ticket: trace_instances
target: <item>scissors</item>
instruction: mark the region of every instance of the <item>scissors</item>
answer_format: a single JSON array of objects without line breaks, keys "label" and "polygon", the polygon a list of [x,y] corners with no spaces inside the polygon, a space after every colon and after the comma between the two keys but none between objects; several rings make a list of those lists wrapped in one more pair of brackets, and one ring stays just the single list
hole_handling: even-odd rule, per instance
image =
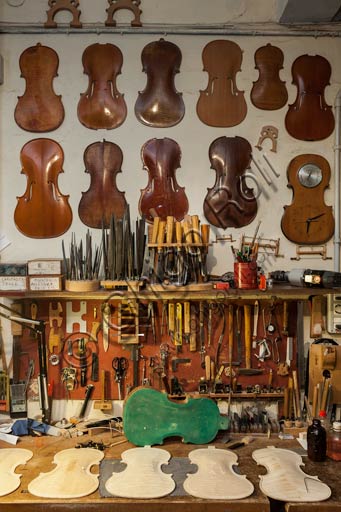
[{"label": "scissors", "polygon": [[115,357],[112,361],[112,366],[114,370],[115,374],[115,381],[117,382],[118,386],[118,392],[119,400],[121,400],[121,390],[122,380],[124,379],[128,365],[128,361],[127,358],[123,357]]}]

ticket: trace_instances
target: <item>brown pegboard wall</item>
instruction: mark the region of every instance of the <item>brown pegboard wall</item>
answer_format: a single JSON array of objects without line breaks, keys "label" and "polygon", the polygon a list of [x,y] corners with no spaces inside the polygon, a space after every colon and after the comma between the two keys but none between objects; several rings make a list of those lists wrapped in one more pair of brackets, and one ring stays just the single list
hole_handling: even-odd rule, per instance
[{"label": "brown pegboard wall", "polygon": [[[60,335],[61,343],[60,352],[57,345],[53,345],[53,353],[60,362],[54,366],[48,361],[48,382],[53,384],[53,399],[84,399],[85,387],[80,386],[80,358],[78,349],[79,339],[84,338],[86,342],[86,370],[87,382],[95,386],[92,399],[101,399],[101,388],[100,381],[95,382],[91,380],[91,362],[93,353],[98,354],[99,370],[99,377],[104,369],[107,377],[105,398],[118,399],[118,389],[112,364],[114,357],[124,357],[128,359],[128,368],[122,384],[122,399],[133,385],[134,378],[131,345],[119,344],[118,316],[119,300],[111,300],[111,308],[108,351],[104,351],[102,321],[102,300],[58,300],[61,307],[60,320],[55,319],[50,327],[49,311],[57,311],[57,302],[39,298],[37,302],[37,319],[46,321],[46,339],[48,348],[51,331]],[[224,390],[232,381],[229,376],[228,317],[227,303],[213,304],[211,318],[211,333],[209,337],[209,303],[204,301],[204,326],[205,352],[200,354],[199,301],[190,301],[196,313],[191,322],[191,330],[196,333],[197,351],[190,351],[190,345],[183,336],[182,346],[176,348],[165,323],[161,326],[163,301],[154,301],[155,339],[153,333],[151,322],[148,318],[148,303],[141,301],[139,307],[140,312],[139,341],[138,386],[144,377],[156,389],[164,389],[160,345],[168,347],[168,359],[166,369],[166,374],[169,384],[174,376],[185,392],[197,392],[200,380],[205,378],[204,357],[210,355],[211,361],[216,362],[217,346],[220,337],[221,345],[216,373],[222,364],[228,369],[222,373],[221,379]],[[232,361],[241,364],[231,366],[234,373],[234,385],[241,384],[243,391],[257,384],[262,388],[268,388],[272,369],[272,388],[285,388],[288,383],[288,378],[277,375],[278,362],[285,363],[287,334],[283,334],[283,302],[272,304],[268,301],[259,301],[259,316],[256,340],[261,340],[266,337],[272,355],[261,362],[256,356],[260,349],[251,349],[251,368],[264,370],[258,375],[238,375],[239,369],[245,367],[244,301],[234,301],[233,308],[234,343]],[[37,341],[28,330],[24,329],[21,346],[20,378],[25,379],[29,359],[35,359],[35,377],[38,373]],[[289,302],[288,335],[293,337],[293,350],[294,358],[290,370],[296,369],[296,302]],[[76,370],[77,384],[72,391],[67,392],[65,385],[61,382],[62,368],[72,365]],[[237,307],[239,311],[242,344],[240,362],[236,338]],[[71,330],[66,316],[67,304],[71,301],[74,322]],[[264,332],[263,313],[265,307],[265,325],[270,322],[276,327],[273,333]],[[25,299],[25,314],[29,316],[31,301]],[[251,307],[251,324],[253,333],[253,302],[247,302]],[[273,353],[274,341],[277,337],[278,355]],[[225,329],[221,339],[223,325],[222,310],[225,315]],[[273,313],[270,319],[269,307],[273,306]],[[190,360],[189,362],[172,362],[181,359]],[[84,309],[84,314],[80,315],[81,305]],[[48,359],[52,355],[48,349]],[[76,321],[78,315],[80,323]]]}]

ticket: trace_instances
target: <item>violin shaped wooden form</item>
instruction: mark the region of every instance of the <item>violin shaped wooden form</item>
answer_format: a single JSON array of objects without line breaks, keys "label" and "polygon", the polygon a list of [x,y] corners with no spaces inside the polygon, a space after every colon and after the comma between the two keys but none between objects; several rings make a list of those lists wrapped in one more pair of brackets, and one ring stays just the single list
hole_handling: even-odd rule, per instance
[{"label": "violin shaped wooden form", "polygon": [[297,88],[297,94],[295,102],[289,106],[285,119],[285,125],[287,130],[290,135],[299,140],[314,141],[325,139],[333,132],[335,123],[332,107],[327,104],[324,97],[324,90],[330,84],[331,70],[330,63],[324,57],[317,55],[313,56],[307,55],[302,55],[295,60],[292,66],[292,71],[293,83]]},{"label": "violin shaped wooden form", "polygon": [[254,490],[253,484],[243,475],[238,474],[233,470],[233,466],[237,465],[238,458],[236,454],[231,451],[218,449],[210,445],[208,448],[203,448],[194,450],[189,453],[189,458],[192,463],[198,466],[197,472],[192,474],[188,474],[183,486],[186,492],[192,496],[204,499],[223,499],[228,500],[241,499],[251,495]]},{"label": "violin shaped wooden form", "polygon": [[136,389],[127,396],[123,411],[124,432],[128,440],[138,446],[143,446],[157,444],[162,444],[164,439],[171,436],[180,436],[185,443],[203,444],[212,441],[215,437],[219,429],[228,429],[228,418],[221,415],[216,404],[212,399],[203,397],[197,398],[189,398],[184,402],[174,402],[168,399],[166,394],[152,388],[142,387]]},{"label": "violin shaped wooden form", "polygon": [[248,224],[254,219],[257,213],[257,201],[253,193],[253,190],[247,187],[245,179],[245,171],[249,168],[251,159],[252,151],[251,146],[247,140],[241,137],[227,137],[223,136],[218,138],[211,143],[209,150],[209,155],[211,166],[216,172],[216,179],[213,188],[208,188],[208,192],[205,198],[203,207],[205,216],[209,223],[215,226],[225,229],[229,227],[239,228]]},{"label": "violin shaped wooden form", "polygon": [[317,476],[311,476],[303,472],[300,466],[304,466],[301,456],[290,450],[272,447],[256,450],[252,453],[252,457],[258,464],[266,467],[268,474],[260,476],[260,489],[268,497],[285,502],[307,502],[322,501],[328,499],[331,495],[331,489],[324,483],[319,480]]},{"label": "violin shaped wooden form", "polygon": [[36,238],[48,238],[60,236],[68,230],[72,222],[72,211],[68,201],[68,195],[62,195],[58,187],[58,175],[63,172],[62,168],[64,156],[61,146],[53,140],[45,138],[38,138],[30,141],[24,145],[21,151],[22,174],[27,175],[27,184],[25,194],[17,198],[17,204],[14,214],[15,223],[20,232],[29,237]]},{"label": "violin shaped wooden form", "polygon": [[255,53],[255,67],[259,72],[259,77],[253,84],[250,97],[252,102],[257,108],[265,110],[274,110],[282,108],[286,103],[288,99],[288,95],[285,82],[281,81],[279,74],[280,70],[283,69],[284,56],[281,49],[270,44],[259,48]]},{"label": "violin shaped wooden form", "polygon": [[175,76],[179,72],[181,64],[182,56],[181,52],[177,45],[161,38],[159,41],[153,42],[145,46],[141,55],[143,70],[147,75],[147,83],[145,89],[139,93],[135,105],[135,115],[139,121],[148,126],[161,128],[174,126],[181,121],[185,113],[185,108],[181,92],[177,92],[174,82]]},{"label": "violin shaped wooden form", "polygon": [[322,156],[311,154],[304,154],[298,156],[291,160],[287,171],[288,183],[288,187],[293,189],[293,200],[292,204],[288,206],[284,206],[284,212],[281,223],[281,227],[284,234],[289,240],[297,244],[322,244],[328,241],[334,235],[334,219],[331,205],[327,206],[324,202],[324,191],[328,187],[331,173],[329,164]]},{"label": "violin shaped wooden form", "polygon": [[170,453],[163,449],[147,447],[128,449],[121,454],[122,460],[127,466],[122,472],[112,474],[106,482],[105,487],[113,496],[138,499],[147,499],[163,497],[170,494],[175,488],[175,482],[170,474],[166,474],[162,471],[161,466],[167,464],[171,457]]},{"label": "violin shaped wooden form", "polygon": [[57,74],[59,63],[58,55],[54,50],[39,43],[37,45],[26,49],[21,55],[19,61],[21,75],[26,81],[26,87],[23,96],[19,97],[15,110],[14,116],[16,122],[22,129],[33,132],[45,132],[54,130],[60,126],[64,119],[64,109],[60,95],[56,95],[53,89],[53,81]]},{"label": "violin shaped wooden form", "polygon": [[20,480],[22,475],[15,472],[16,467],[24,464],[31,459],[33,455],[32,451],[26,449],[16,448],[1,448],[0,469],[0,496],[4,496],[16,490],[20,485]]},{"label": "violin shaped wooden form", "polygon": [[142,190],[139,202],[139,213],[144,216],[147,222],[152,223],[155,217],[160,217],[161,220],[166,220],[167,216],[173,216],[177,221],[181,221],[187,213],[189,207],[187,198],[184,187],[180,187],[177,182],[175,177],[176,169],[180,167],[181,151],[177,143],[173,140],[168,138],[158,139],[154,138],[146,142],[142,148],[141,155],[144,167],[148,172],[149,176],[148,183],[145,189]]},{"label": "violin shaped wooden form", "polygon": [[203,70],[207,72],[209,76],[207,88],[201,92],[197,104],[197,112],[198,116],[202,122],[210,126],[219,127],[230,127],[235,126],[242,122],[246,116],[247,112],[247,107],[243,91],[238,90],[236,82],[236,74],[241,71],[242,55],[242,51],[238,45],[232,41],[216,40],[207,44],[203,50],[202,57],[204,66]]},{"label": "violin shaped wooden form", "polygon": [[81,96],[78,104],[78,108],[77,112],[79,121],[88,128],[93,129],[113,129],[121,125],[126,118],[127,113],[127,109],[123,94],[118,91],[116,84],[116,78],[121,72],[123,61],[123,56],[120,49],[115,45],[108,43],[104,44],[96,43],[87,47],[83,53],[82,60],[84,69],[84,73],[88,75],[88,88]]},{"label": "violin shaped wooden form", "polygon": [[114,214],[116,218],[122,218],[126,209],[127,205],[124,192],[119,191],[116,184],[116,175],[121,172],[121,167],[123,159],[123,155],[119,146],[111,142],[104,141],[94,143],[88,146],[84,153],[85,172],[89,173],[91,178],[90,186],[87,191],[82,193],[82,197],[80,201],[78,211],[81,221],[86,225],[93,228],[109,228],[111,219]]},{"label": "violin shaped wooden form", "polygon": [[46,498],[58,498],[62,499],[77,498],[89,495],[98,488],[98,475],[91,473],[91,467],[98,464],[104,458],[104,453],[96,449],[90,448],[70,448],[59,452],[54,456],[53,463],[57,464],[53,470],[47,473],[42,473],[28,484],[28,491],[33,495]]}]

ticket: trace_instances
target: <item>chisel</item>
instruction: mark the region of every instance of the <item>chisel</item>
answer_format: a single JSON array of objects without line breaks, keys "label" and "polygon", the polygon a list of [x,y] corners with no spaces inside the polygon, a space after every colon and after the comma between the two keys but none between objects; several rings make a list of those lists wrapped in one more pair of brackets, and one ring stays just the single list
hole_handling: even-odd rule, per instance
[{"label": "chisel", "polygon": [[251,306],[249,305],[244,305],[244,331],[245,353],[245,365],[246,369],[250,369],[251,367]]}]

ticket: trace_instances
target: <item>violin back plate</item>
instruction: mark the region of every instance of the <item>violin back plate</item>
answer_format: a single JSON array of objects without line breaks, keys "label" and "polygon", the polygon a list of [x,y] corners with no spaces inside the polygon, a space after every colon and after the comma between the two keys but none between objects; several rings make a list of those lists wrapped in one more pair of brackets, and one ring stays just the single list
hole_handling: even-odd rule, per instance
[{"label": "violin back plate", "polygon": [[134,448],[127,450],[122,453],[122,462],[128,466],[120,473],[114,473],[106,482],[105,486],[108,492],[116,496],[124,498],[144,499],[159,498],[170,494],[175,488],[175,482],[170,474],[166,474],[162,471],[161,466],[167,464],[171,456],[167,451],[159,448],[144,447],[142,448]]},{"label": "violin back plate", "polygon": [[57,467],[47,473],[40,473],[40,475],[29,483],[28,488],[29,492],[36,496],[47,498],[58,498],[62,499],[83,497],[92,493],[98,488],[98,475],[91,473],[91,467],[98,464],[104,458],[104,453],[96,449],[90,448],[71,448],[60,451],[56,454],[53,461]]},{"label": "violin back plate", "polygon": [[22,475],[15,472],[15,470],[18,465],[22,465],[32,458],[33,454],[30,450],[18,448],[5,448],[0,450],[0,496],[4,496],[16,490],[20,485],[20,480]]},{"label": "violin back plate", "polygon": [[283,67],[284,56],[281,49],[270,44],[268,44],[258,49],[255,53],[255,60],[256,68],[259,72],[259,76],[257,81],[253,85],[250,96],[252,102],[257,108],[265,110],[276,110],[281,108],[286,104],[288,97],[287,89],[284,82],[280,80],[279,72]]},{"label": "violin back plate", "polygon": [[28,48],[21,54],[19,61],[21,71],[21,75],[26,81],[26,87],[24,95],[20,97],[19,96],[14,115],[16,122],[22,129],[33,132],[45,132],[57,129],[62,123],[64,119],[64,108],[62,103],[61,96],[56,95],[53,89],[53,81],[57,74],[59,63],[59,59],[57,53],[50,47],[42,46],[39,42],[36,46]]},{"label": "violin back plate", "polygon": [[184,116],[185,110],[182,94],[176,90],[174,80],[176,74],[179,73],[182,57],[181,52],[177,45],[161,38],[159,41],[152,42],[145,46],[142,52],[141,58],[143,66],[143,70],[147,75],[147,83],[145,89],[139,94],[135,104],[135,115],[140,122],[148,126],[161,128],[174,126],[180,122]]},{"label": "violin back plate", "polygon": [[231,451],[219,449],[210,446],[207,448],[194,450],[189,453],[189,458],[192,463],[198,465],[198,471],[193,474],[188,474],[186,479],[183,485],[186,492],[195,497],[205,499],[215,499],[234,500],[246,498],[252,494],[254,490],[253,484],[244,475],[236,474],[232,467],[237,464],[238,456]]},{"label": "violin back plate", "polygon": [[299,140],[314,141],[322,140],[331,135],[334,129],[335,123],[332,107],[327,104],[324,97],[324,90],[330,84],[331,68],[329,61],[320,55],[302,55],[295,60],[292,66],[293,83],[297,88],[297,94],[295,102],[289,106],[285,119],[285,126],[289,134],[293,137]]},{"label": "violin back plate", "polygon": [[256,450],[252,453],[252,457],[258,464],[266,467],[268,474],[260,476],[260,488],[265,495],[273,499],[280,500],[284,502],[309,502],[322,501],[328,499],[331,495],[331,489],[324,483],[319,480],[317,476],[311,476],[303,472],[300,466],[304,466],[301,456],[290,450],[273,447],[267,447],[267,448]]},{"label": "violin back plate", "polygon": [[221,416],[217,405],[212,399],[203,397],[197,398],[189,397],[186,401],[181,403],[169,400],[166,394],[152,388],[142,387],[136,389],[127,397],[123,411],[123,427],[125,435],[129,441],[138,446],[162,444],[164,439],[171,436],[180,436],[185,443],[201,444],[210,442],[214,439],[219,429],[228,429],[228,417]]}]

